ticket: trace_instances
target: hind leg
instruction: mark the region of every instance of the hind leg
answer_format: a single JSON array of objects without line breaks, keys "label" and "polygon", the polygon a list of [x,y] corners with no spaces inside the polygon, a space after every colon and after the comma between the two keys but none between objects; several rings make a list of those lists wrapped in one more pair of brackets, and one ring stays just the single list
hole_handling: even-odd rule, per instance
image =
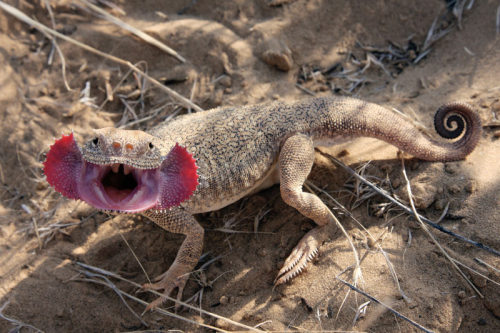
[{"label": "hind leg", "polygon": [[300,241],[286,260],[274,283],[278,285],[286,282],[301,272],[307,264],[317,253],[319,247],[325,238],[324,227],[329,223],[334,223],[333,215],[324,203],[314,194],[303,192],[302,187],[311,170],[314,160],[314,148],[312,139],[306,135],[300,134],[296,134],[286,140],[281,150],[279,158],[280,190],[283,200],[289,205],[295,208],[303,215],[313,220],[318,226],[307,233]]}]

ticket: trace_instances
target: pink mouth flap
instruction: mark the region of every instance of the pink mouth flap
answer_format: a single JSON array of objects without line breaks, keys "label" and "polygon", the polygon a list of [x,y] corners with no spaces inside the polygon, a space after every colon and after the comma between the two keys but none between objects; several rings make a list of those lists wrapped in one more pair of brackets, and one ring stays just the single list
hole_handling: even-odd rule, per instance
[{"label": "pink mouth flap", "polygon": [[70,199],[80,199],[80,196],[78,192],[78,180],[80,175],[83,162],[81,153],[75,141],[72,133],[69,135],[64,135],[51,146],[44,163],[44,173],[48,182],[54,189]]}]

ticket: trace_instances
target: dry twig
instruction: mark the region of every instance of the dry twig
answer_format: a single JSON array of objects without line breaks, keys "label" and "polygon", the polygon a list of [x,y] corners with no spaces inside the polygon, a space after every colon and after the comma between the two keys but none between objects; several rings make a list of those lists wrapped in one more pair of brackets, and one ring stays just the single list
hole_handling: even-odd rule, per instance
[{"label": "dry twig", "polygon": [[143,76],[150,82],[163,90],[186,107],[190,107],[197,111],[203,111],[203,109],[175,91],[167,87],[158,81],[142,71],[131,63],[130,62],[109,54],[105,53],[58,32],[30,18],[22,12],[15,8],[1,1],[0,2],[0,7],[8,13],[20,20],[30,25],[43,32],[62,39],[95,54],[117,63],[125,66],[131,69],[138,74]]},{"label": "dry twig", "polygon": [[383,306],[390,311],[395,315],[400,318],[408,322],[412,325],[421,330],[425,332],[431,333],[434,332],[417,323],[405,316],[395,310],[389,306],[383,303],[374,297],[370,295],[344,280],[338,277],[337,276],[337,280],[338,280],[348,287],[366,297],[372,301],[373,301]]},{"label": "dry twig", "polygon": [[[202,309],[193,306],[189,304],[173,298],[168,295],[165,295],[153,290],[147,290],[150,292],[158,296],[164,297],[166,299],[178,303],[183,306],[192,310],[199,311],[204,314],[208,315],[217,319],[223,320],[231,324],[245,329],[246,330],[256,332],[263,332],[263,331],[247,325],[234,321],[230,319]],[[79,262],[76,262],[76,264],[88,270],[95,272],[104,276],[109,276],[128,283],[138,288],[142,288],[142,286],[130,280],[124,278],[119,275],[103,269],[93,266]],[[206,325],[197,322],[191,321],[189,319],[179,316],[160,308],[156,308],[154,311],[171,316],[173,316],[179,319],[188,321],[197,325]],[[143,305],[148,305],[148,303],[142,300],[124,292],[120,291],[123,295]],[[216,329],[220,331],[220,329],[215,328],[211,327],[212,329]]]},{"label": "dry twig", "polygon": [[481,293],[469,279],[465,275],[455,262],[455,259],[453,259],[435,238],[434,236],[427,227],[427,225],[421,220],[420,216],[416,210],[414,203],[410,182],[407,176],[406,171],[404,164],[404,159],[401,159],[402,165],[402,171],[406,182],[406,186],[410,203],[412,210],[414,216],[420,224],[422,228],[432,240],[437,247],[444,256],[449,260],[452,265],[457,271],[461,277],[465,280],[470,288],[474,291],[482,298],[485,298]]},{"label": "dry twig", "polygon": [[0,308],[0,318],[1,318],[7,321],[16,326],[13,330],[9,331],[12,332],[17,332],[21,331],[22,328],[27,328],[31,329],[36,332],[44,333],[45,332],[29,324],[27,324],[19,320],[6,316],[3,312],[10,302],[11,301],[6,301]]},{"label": "dry twig", "polygon": [[187,60],[179,54],[174,50],[155,38],[152,37],[138,29],[128,24],[114,16],[102,9],[85,0],[76,0],[94,11],[98,13],[111,22],[116,25],[130,32],[143,40],[148,43],[153,45],[157,47],[168,54],[174,57],[183,63]]},{"label": "dry twig", "polygon": [[[320,154],[326,157],[332,161],[332,162],[341,167],[345,170],[350,174],[370,187],[379,194],[386,198],[393,203],[408,213],[413,215],[412,209],[406,206],[392,196],[384,190],[379,188],[369,181],[355,172],[350,168],[340,161],[334,157],[319,150]],[[479,242],[474,241],[453,232],[420,215],[418,215],[421,220],[432,227],[440,231],[460,240],[473,245],[481,249],[500,257],[500,251],[494,249],[490,247]]]}]

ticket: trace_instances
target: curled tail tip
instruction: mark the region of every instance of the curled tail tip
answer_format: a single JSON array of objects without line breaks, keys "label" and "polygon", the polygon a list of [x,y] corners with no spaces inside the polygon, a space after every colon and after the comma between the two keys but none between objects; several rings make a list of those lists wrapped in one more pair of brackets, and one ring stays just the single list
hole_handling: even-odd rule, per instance
[{"label": "curled tail tip", "polygon": [[468,140],[472,137],[477,137],[481,130],[481,121],[478,114],[470,104],[463,102],[451,102],[453,103],[448,103],[440,107],[435,114],[434,119],[434,125],[437,132],[441,137],[448,139],[456,139],[463,135],[462,139],[459,141]]},{"label": "curled tail tip", "polygon": [[434,119],[434,124],[436,132],[442,137],[448,139],[459,139],[454,144],[456,148],[462,151],[464,157],[473,151],[479,140],[482,131],[481,122],[479,115],[473,106],[465,102],[451,102],[442,106],[436,111]]}]

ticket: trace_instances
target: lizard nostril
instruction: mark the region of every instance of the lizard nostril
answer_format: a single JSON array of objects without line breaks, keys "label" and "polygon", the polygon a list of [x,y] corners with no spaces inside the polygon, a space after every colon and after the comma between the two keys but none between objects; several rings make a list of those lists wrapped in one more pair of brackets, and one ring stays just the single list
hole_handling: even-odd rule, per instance
[{"label": "lizard nostril", "polygon": [[126,149],[128,150],[132,150],[133,149],[133,145],[129,143],[125,145]]},{"label": "lizard nostril", "polygon": [[113,148],[118,149],[122,146],[121,145],[119,142],[113,142]]}]

